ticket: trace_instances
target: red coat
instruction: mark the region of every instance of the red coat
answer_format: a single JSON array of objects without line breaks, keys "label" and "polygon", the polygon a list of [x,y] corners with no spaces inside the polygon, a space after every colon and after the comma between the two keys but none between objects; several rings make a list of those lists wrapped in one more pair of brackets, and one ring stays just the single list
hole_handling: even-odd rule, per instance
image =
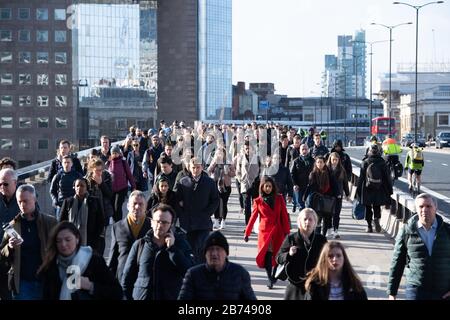
[{"label": "red coat", "polygon": [[272,249],[273,253],[272,258],[272,266],[276,266],[276,256],[281,246],[283,241],[290,231],[290,221],[283,196],[278,194],[275,198],[273,210],[267,203],[265,203],[261,196],[255,199],[253,203],[253,211],[245,231],[245,236],[250,236],[254,224],[259,214],[260,218],[258,240],[258,252],[256,258],[257,267],[264,268],[264,262],[266,253],[270,243],[272,240]]}]

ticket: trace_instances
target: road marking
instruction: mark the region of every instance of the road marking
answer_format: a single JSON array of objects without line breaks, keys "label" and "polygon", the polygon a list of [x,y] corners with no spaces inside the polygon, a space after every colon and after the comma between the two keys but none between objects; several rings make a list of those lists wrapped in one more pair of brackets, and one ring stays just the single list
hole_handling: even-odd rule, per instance
[{"label": "road marking", "polygon": [[430,160],[426,160],[426,162],[433,162]]},{"label": "road marking", "polygon": [[443,166],[448,166],[448,164],[442,163]]}]

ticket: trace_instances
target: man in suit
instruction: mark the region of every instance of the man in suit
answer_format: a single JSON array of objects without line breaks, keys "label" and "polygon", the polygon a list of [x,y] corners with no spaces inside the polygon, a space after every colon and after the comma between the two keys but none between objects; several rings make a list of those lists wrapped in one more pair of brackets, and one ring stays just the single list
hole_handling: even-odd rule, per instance
[{"label": "man in suit", "polygon": [[133,244],[136,240],[144,237],[151,226],[150,219],[146,217],[146,200],[143,192],[136,190],[130,194],[127,206],[128,212],[126,218],[115,223],[112,227],[110,254],[107,261],[109,267],[119,281],[121,280],[123,271],[128,255]]}]

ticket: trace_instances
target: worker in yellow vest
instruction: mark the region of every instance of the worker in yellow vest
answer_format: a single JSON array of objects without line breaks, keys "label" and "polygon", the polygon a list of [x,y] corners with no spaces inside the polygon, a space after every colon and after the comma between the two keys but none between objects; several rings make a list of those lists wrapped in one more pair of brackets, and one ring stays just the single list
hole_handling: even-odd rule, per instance
[{"label": "worker in yellow vest", "polygon": [[402,148],[392,136],[388,135],[386,139],[383,141],[382,146],[383,153],[385,157],[386,162],[389,168],[393,168],[394,175],[394,179],[400,177],[403,172],[403,167],[399,160],[399,156],[402,152]]}]

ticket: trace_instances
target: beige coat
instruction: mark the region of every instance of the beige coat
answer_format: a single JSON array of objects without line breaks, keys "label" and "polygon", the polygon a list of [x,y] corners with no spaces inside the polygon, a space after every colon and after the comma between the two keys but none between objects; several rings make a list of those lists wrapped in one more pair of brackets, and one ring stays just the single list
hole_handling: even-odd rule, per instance
[{"label": "beige coat", "polygon": [[252,161],[248,161],[244,154],[239,154],[236,164],[236,177],[239,182],[241,186],[241,193],[245,193],[249,190],[257,177],[258,179],[260,169],[258,162],[258,158],[255,154]]}]

